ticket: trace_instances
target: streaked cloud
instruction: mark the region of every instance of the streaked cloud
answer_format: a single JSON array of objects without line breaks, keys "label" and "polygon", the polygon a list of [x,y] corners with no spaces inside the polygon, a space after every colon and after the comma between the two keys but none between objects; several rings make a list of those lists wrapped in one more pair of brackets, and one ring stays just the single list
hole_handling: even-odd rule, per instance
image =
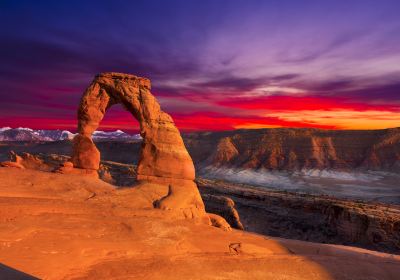
[{"label": "streaked cloud", "polygon": [[[181,128],[188,130],[206,130],[284,126],[334,128],[372,128],[396,125],[400,103],[400,20],[398,14],[400,2],[393,0],[371,1],[320,1],[316,0],[282,1],[218,1],[208,0],[198,1],[162,0],[136,1],[42,1],[33,3],[26,1],[8,1],[0,3],[0,19],[2,26],[0,30],[0,126],[31,126],[47,128],[63,127],[73,130],[75,126],[76,109],[80,96],[96,73],[106,71],[129,72],[152,79],[153,92],[159,99],[164,109],[173,115]],[[120,108],[110,110],[102,124],[104,129],[137,128],[128,114]]]},{"label": "streaked cloud", "polygon": [[400,112],[382,111],[367,110],[367,111],[342,110],[328,111],[314,110],[312,111],[305,110],[301,111],[270,113],[267,115],[277,117],[284,121],[298,121],[307,124],[317,124],[321,125],[332,126],[336,129],[381,129],[395,127],[399,127]]}]

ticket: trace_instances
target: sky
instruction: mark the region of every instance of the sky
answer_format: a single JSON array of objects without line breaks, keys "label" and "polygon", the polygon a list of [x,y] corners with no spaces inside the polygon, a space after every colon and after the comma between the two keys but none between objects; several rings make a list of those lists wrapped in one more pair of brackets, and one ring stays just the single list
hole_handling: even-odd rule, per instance
[{"label": "sky", "polygon": [[[165,111],[171,114],[179,128],[184,131],[285,127],[312,127],[326,129],[378,129],[400,126],[400,0],[374,0],[314,0],[199,0],[63,1],[44,1],[0,0],[0,126],[77,130],[76,112],[81,95],[98,72],[123,72],[149,78],[152,82],[152,91]],[[107,113],[99,129],[134,131],[139,127],[137,121],[120,106],[114,106]]]}]

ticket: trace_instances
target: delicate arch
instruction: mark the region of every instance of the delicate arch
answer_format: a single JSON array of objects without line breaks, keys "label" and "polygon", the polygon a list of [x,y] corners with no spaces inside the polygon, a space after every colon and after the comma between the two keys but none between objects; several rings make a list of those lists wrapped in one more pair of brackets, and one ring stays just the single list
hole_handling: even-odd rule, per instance
[{"label": "delicate arch", "polygon": [[97,170],[100,162],[100,154],[92,140],[91,135],[98,127],[108,109],[115,104],[121,104],[138,120],[143,141],[138,164],[137,179],[149,181],[165,181],[169,179],[178,179],[195,180],[195,170],[192,160],[185,147],[181,136],[170,115],[162,111],[156,98],[150,93],[150,80],[132,75],[117,73],[102,73],[97,76],[83,94],[78,111],[78,134],[74,139],[72,160],[74,167]]}]

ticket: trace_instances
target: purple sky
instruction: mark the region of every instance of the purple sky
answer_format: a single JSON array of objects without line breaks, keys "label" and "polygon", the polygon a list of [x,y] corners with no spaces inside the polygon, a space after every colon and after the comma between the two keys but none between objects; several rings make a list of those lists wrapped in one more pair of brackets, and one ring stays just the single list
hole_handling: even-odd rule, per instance
[{"label": "purple sky", "polygon": [[[246,1],[242,0],[210,1],[0,1],[0,99],[0,126],[27,126],[35,128],[67,128],[73,130],[76,125],[75,116],[80,96],[95,74],[104,71],[126,72],[150,78],[156,95],[166,111],[172,114],[179,127],[185,130],[207,130],[285,126],[335,128],[380,128],[398,126],[400,116],[400,1],[320,1]],[[134,129],[136,125],[130,116],[121,109],[113,109],[103,122],[103,129]]]}]

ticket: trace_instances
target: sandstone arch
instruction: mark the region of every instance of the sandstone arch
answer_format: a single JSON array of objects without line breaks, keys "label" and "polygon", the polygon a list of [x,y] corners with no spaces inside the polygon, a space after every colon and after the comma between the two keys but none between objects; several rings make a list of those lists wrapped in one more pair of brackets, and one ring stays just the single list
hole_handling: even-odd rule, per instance
[{"label": "sandstone arch", "polygon": [[153,183],[152,188],[164,189],[159,186],[167,186],[167,193],[155,198],[154,205],[164,209],[181,209],[185,216],[194,217],[205,216],[204,205],[194,181],[195,171],[192,160],[186,149],[181,136],[170,115],[162,111],[159,104],[150,91],[150,80],[132,75],[111,72],[98,74],[83,94],[78,111],[78,135],[74,137],[72,162],[74,167],[94,171],[99,168],[100,158],[100,153],[92,140],[91,135],[99,125],[108,108],[116,104],[122,104],[138,121],[140,125],[140,131],[143,141],[138,163],[137,176],[139,183]]}]

